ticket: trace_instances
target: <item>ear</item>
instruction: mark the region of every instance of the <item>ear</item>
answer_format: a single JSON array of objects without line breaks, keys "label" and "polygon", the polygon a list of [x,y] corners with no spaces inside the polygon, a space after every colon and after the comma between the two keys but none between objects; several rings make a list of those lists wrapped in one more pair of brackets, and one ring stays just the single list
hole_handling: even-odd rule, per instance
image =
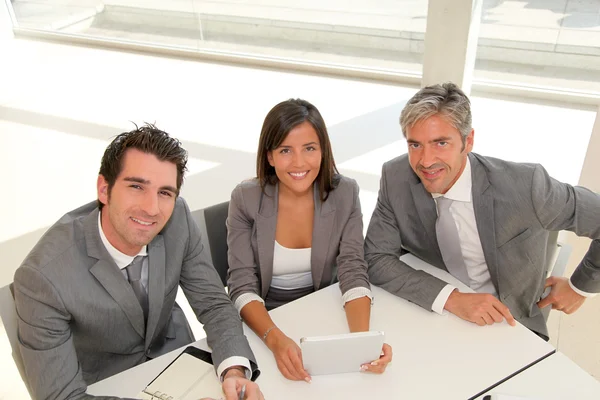
[{"label": "ear", "polygon": [[267,154],[267,158],[270,165],[274,167],[274,162],[272,154],[272,151],[269,151]]},{"label": "ear", "polygon": [[98,199],[102,204],[107,205],[109,196],[108,195],[108,183],[104,177],[103,175],[98,175],[97,184],[97,193]]},{"label": "ear", "polygon": [[470,133],[467,136],[465,140],[465,149],[466,153],[470,153],[472,150],[474,143],[474,129],[472,129]]}]

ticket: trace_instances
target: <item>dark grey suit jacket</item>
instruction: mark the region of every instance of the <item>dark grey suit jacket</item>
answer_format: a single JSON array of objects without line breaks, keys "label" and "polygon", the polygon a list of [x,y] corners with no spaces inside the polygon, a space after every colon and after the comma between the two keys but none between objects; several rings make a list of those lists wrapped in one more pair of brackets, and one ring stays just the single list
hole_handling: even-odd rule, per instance
[{"label": "dark grey suit jacket", "polygon": [[148,246],[148,273],[149,316],[146,328],[142,309],[131,287],[103,245],[98,230],[98,209],[95,201],[67,214],[51,227],[26,258],[15,274],[15,301],[18,314],[18,334],[29,387],[34,399],[80,399],[93,397],[85,394],[87,385],[139,364],[166,351],[189,343],[190,337],[178,337],[173,317],[177,289],[180,285],[207,334],[215,367],[230,356],[243,356],[254,362],[254,358],[243,332],[241,322],[202,246],[199,231],[183,198],[177,198],[172,216],[162,231]]},{"label": "dark grey suit jacket", "polygon": [[[514,163],[470,153],[474,213],[485,259],[494,285],[501,301],[508,306],[514,317],[526,326],[547,336],[545,321],[536,303],[542,294],[546,273],[546,251],[548,231],[569,230],[579,235],[594,239],[587,254],[571,278],[576,287],[587,292],[600,292],[600,200],[600,196],[582,187],[576,187],[556,181],[539,165]],[[409,252],[438,268],[446,269],[438,245],[435,230],[437,216],[435,202],[409,164],[407,154],[384,163],[377,205],[370,223],[365,241],[365,257],[369,265],[369,277],[373,284],[428,309],[444,286],[444,282],[424,272],[414,270],[397,258],[404,252]]]},{"label": "dark grey suit jacket", "polygon": [[[258,180],[254,179],[240,183],[232,192],[227,222],[228,234],[228,257],[229,269],[228,284],[230,296],[234,302],[240,294],[252,292],[265,299],[272,280],[273,260],[278,203],[278,185],[267,185],[263,194]],[[362,214],[358,194],[359,189],[355,181],[346,177],[341,176],[338,186],[330,192],[326,202],[320,202],[317,185],[315,185],[315,207],[311,254],[312,276],[315,290],[328,286],[339,278],[342,294],[354,287],[370,287],[367,275],[367,265],[364,259]]]}]

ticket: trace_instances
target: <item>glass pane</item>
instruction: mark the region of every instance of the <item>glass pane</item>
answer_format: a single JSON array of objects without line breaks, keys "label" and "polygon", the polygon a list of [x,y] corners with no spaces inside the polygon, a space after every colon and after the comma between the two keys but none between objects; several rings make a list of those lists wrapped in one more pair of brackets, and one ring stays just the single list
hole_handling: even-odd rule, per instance
[{"label": "glass pane", "polygon": [[13,0],[14,11],[20,26],[28,28],[47,30],[98,37],[204,50],[278,58],[355,67],[421,74],[423,45],[427,11],[427,0],[306,0],[302,2],[287,0],[169,0],[72,1],[64,0]]},{"label": "glass pane", "polygon": [[475,78],[509,82],[531,86],[553,87],[571,91],[600,93],[600,0],[483,0],[483,8],[476,64]]}]

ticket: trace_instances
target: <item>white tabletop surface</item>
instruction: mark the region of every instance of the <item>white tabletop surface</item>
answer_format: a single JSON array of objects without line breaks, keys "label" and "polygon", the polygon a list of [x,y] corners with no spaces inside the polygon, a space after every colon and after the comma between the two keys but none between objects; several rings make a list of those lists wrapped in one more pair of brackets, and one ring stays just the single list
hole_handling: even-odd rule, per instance
[{"label": "white tabletop surface", "polygon": [[[286,380],[278,371],[272,354],[257,336],[244,324],[245,331],[262,373],[258,381],[266,399],[328,399],[380,399],[389,398],[420,399],[468,399],[522,368],[554,351],[553,347],[519,324],[514,328],[505,323],[482,327],[462,320],[451,314],[440,316],[388,293],[377,287],[373,287],[374,301],[371,318],[371,330],[384,330],[387,342],[393,347],[394,359],[383,375],[356,373],[313,377],[311,384]],[[336,284],[274,310],[270,313],[274,321],[288,336],[297,341],[304,336],[315,336],[348,332],[339,288]],[[135,397],[179,352],[173,352],[97,383],[89,387],[88,393],[126,397]],[[431,270],[430,266],[411,256],[406,256],[402,259],[416,268]],[[453,278],[441,271],[435,274],[449,281]],[[200,348],[206,348],[205,339],[195,343]]]},{"label": "white tabletop surface", "polygon": [[[567,399],[588,400],[600,400],[600,382],[582,369],[562,353],[558,352],[513,377],[485,394],[498,394],[516,396],[529,400],[563,400]],[[483,399],[483,395],[477,398]]]}]

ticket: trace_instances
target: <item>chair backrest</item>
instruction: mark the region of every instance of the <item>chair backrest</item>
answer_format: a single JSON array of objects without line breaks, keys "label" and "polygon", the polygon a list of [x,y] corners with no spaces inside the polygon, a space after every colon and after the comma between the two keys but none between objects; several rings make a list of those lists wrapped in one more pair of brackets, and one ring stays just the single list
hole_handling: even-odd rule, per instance
[{"label": "chair backrest", "polygon": [[[227,201],[199,210],[192,212],[192,216],[199,226],[202,234],[207,240],[212,262],[220,277],[224,286],[227,286],[228,261],[227,258],[227,234],[226,221],[228,213],[229,202]],[[203,239],[205,245],[207,244]]]},{"label": "chair backrest", "polygon": [[[558,241],[559,231],[550,231],[547,243],[546,256],[547,263],[546,270],[546,278],[552,276],[563,277],[572,248],[570,245]],[[551,311],[551,307],[545,307],[541,312],[546,322],[547,321]],[[547,288],[542,296],[545,297],[549,292],[551,288]]]},{"label": "chair backrest", "polygon": [[562,277],[565,272],[569,257],[572,251],[572,247],[570,245],[558,241],[559,231],[550,231],[547,244],[547,252],[546,256],[547,264],[547,277],[552,276]]},{"label": "chair backrest", "polygon": [[0,316],[12,350],[12,357],[23,381],[26,383],[24,366],[19,347],[19,340],[17,334],[18,319],[14,301],[13,285],[12,283],[1,288],[0,289]]}]

